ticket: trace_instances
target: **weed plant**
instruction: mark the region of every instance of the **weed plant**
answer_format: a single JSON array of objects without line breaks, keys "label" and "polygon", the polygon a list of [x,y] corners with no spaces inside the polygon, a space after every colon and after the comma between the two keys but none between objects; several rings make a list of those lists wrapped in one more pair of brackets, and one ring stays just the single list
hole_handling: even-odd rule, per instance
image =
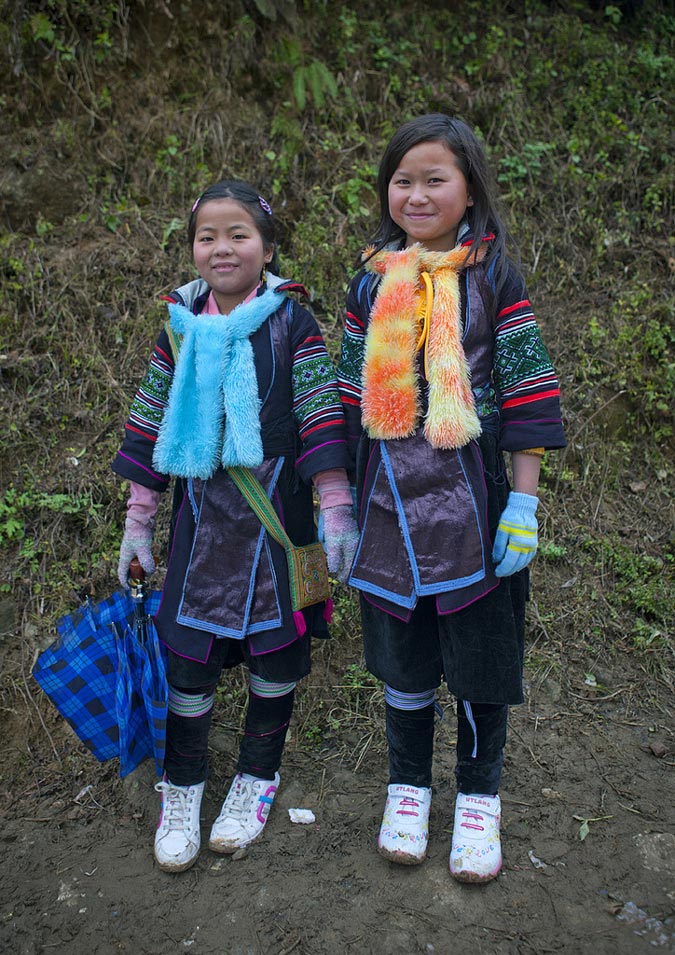
[{"label": "weed plant", "polygon": [[[377,218],[374,180],[382,148],[395,127],[417,113],[440,110],[459,115],[478,129],[497,172],[505,213],[517,238],[531,296],[560,375],[569,446],[546,461],[542,486],[542,551],[534,567],[528,663],[536,679],[555,678],[577,690],[592,663],[649,665],[656,681],[672,688],[675,551],[673,397],[675,383],[673,182],[675,57],[675,17],[668,3],[646,0],[634,16],[630,4],[465,2],[456,4],[294,2],[201,3],[198,18],[185,6],[152,2],[4,1],[0,32],[4,114],[0,286],[0,398],[4,421],[0,465],[1,622],[4,630],[3,706],[12,711],[35,652],[53,638],[55,621],[87,590],[101,597],[113,589],[126,490],[109,470],[130,402],[164,315],[159,296],[194,275],[183,227],[195,197],[211,180],[238,175],[257,184],[279,214],[283,273],[305,281],[334,358],[338,352],[346,285]],[[357,763],[369,745],[381,745],[381,694],[361,665],[356,598],[340,593],[332,641],[317,647],[315,674],[299,693],[295,738],[299,745],[331,749]],[[241,702],[238,691],[218,701],[229,723],[238,722]],[[160,516],[158,547],[166,543],[167,507]]]}]

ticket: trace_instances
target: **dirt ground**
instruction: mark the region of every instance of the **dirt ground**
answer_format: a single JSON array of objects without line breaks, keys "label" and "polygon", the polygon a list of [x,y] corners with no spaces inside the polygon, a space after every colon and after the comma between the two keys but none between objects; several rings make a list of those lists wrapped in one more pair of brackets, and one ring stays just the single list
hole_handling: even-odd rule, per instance
[{"label": "dirt ground", "polygon": [[[386,761],[376,698],[362,719],[357,712],[315,745],[307,746],[306,715],[301,694],[282,768],[282,784],[263,838],[237,860],[203,850],[195,867],[179,876],[162,873],[153,862],[151,847],[158,806],[153,768],[147,762],[123,781],[116,776],[116,764],[98,764],[77,742],[28,676],[12,710],[6,712],[2,730],[4,759],[15,760],[14,785],[1,804],[3,864],[0,870],[0,950],[17,955],[133,953],[139,955],[186,952],[196,955],[336,955],[343,952],[392,953],[482,953],[500,955],[591,952],[600,955],[641,955],[650,951],[675,952],[675,803],[672,784],[673,738],[657,681],[650,692],[634,692],[643,673],[615,670],[603,678],[611,685],[575,692],[537,671],[527,673],[527,703],[513,710],[502,791],[504,867],[498,879],[484,888],[454,883],[447,870],[452,816],[454,720],[451,699],[440,697],[446,715],[438,722],[429,855],[422,867],[398,867],[378,857],[375,846],[386,783]],[[201,812],[204,844],[230,781],[239,732],[225,710],[217,709],[212,738],[212,770]],[[318,644],[307,694],[321,692],[328,700],[336,675],[330,642]],[[311,808],[317,821],[309,826],[291,823],[288,808]]]}]

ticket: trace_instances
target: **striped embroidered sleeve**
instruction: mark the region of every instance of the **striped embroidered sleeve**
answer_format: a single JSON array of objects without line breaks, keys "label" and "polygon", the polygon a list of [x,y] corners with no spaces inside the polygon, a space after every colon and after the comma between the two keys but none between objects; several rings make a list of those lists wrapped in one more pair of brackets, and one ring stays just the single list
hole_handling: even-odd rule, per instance
[{"label": "striped embroidered sleeve", "polygon": [[341,346],[341,355],[338,367],[338,385],[346,419],[348,448],[353,460],[362,431],[361,413],[362,371],[365,349],[367,303],[366,299],[367,285],[371,278],[364,273],[359,273],[352,282],[348,294],[345,324]]},{"label": "striped embroidered sleeve", "polygon": [[297,460],[297,466],[303,478],[308,481],[318,471],[346,466],[346,447],[343,415],[334,368],[317,324],[306,310],[296,307],[294,319],[292,369],[293,410],[302,444],[302,451]]},{"label": "striped embroidered sleeve", "polygon": [[559,384],[550,358],[541,336],[522,278],[509,283],[500,303],[495,326],[494,361],[494,382],[501,399],[501,445],[504,450],[515,451],[536,447],[559,448],[566,446],[561,417]]},{"label": "striped embroidered sleeve", "polygon": [[169,477],[156,471],[152,463],[153,451],[166,406],[173,376],[174,362],[167,334],[162,330],[152,355],[146,375],[134,397],[125,427],[125,435],[122,445],[113,462],[112,468],[114,472],[127,479],[156,490],[164,490],[169,482]]}]

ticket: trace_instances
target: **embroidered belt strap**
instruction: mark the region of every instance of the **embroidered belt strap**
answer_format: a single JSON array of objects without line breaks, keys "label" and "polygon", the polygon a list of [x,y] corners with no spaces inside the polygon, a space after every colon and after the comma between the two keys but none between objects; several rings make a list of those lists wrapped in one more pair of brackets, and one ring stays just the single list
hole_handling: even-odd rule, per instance
[{"label": "embroidered belt strap", "polygon": [[170,321],[167,321],[164,326],[166,332],[169,339],[170,344],[175,364],[179,354],[182,342],[182,335],[175,332],[171,326]]},{"label": "embroidered belt strap", "polygon": [[301,629],[304,625],[297,616],[298,612],[307,606],[330,599],[330,587],[324,550],[320,542],[300,547],[294,545],[286,532],[261,483],[249,469],[239,466],[231,466],[226,469],[229,475],[268,532],[284,548],[288,567],[291,601],[298,632],[302,635]]},{"label": "embroidered belt strap", "polygon": [[237,466],[230,466],[226,470],[233,481],[246,499],[260,521],[271,535],[285,550],[294,547],[269,499],[262,484],[248,468]]}]

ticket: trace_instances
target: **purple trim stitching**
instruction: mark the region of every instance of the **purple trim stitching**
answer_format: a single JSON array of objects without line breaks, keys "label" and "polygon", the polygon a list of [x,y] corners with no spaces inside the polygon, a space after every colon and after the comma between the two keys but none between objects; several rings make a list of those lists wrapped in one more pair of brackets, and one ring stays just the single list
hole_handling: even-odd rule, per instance
[{"label": "purple trim stitching", "polygon": [[335,440],[328,441],[316,446],[316,447],[310,449],[296,459],[296,466],[312,453],[321,449],[322,448],[335,444],[346,444],[346,439],[333,439]]}]

